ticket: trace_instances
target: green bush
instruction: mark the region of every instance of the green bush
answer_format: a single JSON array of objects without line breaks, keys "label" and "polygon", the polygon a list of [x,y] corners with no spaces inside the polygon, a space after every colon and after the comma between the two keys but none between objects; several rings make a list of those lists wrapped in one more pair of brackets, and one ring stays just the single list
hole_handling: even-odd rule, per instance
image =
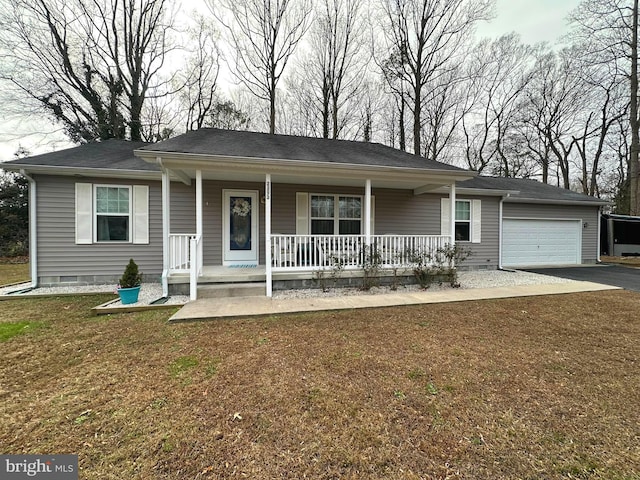
[{"label": "green bush", "polygon": [[128,263],[122,276],[119,281],[119,288],[132,288],[140,285],[142,281],[142,275],[139,271],[138,266],[133,259],[130,259],[129,263]]}]

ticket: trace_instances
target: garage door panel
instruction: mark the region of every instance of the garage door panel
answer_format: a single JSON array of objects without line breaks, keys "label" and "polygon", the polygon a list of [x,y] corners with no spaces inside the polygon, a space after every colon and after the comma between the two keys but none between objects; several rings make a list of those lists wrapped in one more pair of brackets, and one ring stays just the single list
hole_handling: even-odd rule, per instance
[{"label": "garage door panel", "polygon": [[581,232],[581,222],[573,220],[545,220],[523,219],[503,219],[503,243],[502,254],[504,266],[523,266],[564,264],[580,264]]}]

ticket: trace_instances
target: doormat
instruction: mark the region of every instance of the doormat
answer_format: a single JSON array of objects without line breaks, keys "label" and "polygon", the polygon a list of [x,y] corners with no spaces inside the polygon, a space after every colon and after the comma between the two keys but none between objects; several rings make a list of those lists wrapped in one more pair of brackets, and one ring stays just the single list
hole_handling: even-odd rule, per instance
[{"label": "doormat", "polygon": [[257,268],[257,265],[253,264],[238,264],[234,265],[229,265],[230,268]]}]

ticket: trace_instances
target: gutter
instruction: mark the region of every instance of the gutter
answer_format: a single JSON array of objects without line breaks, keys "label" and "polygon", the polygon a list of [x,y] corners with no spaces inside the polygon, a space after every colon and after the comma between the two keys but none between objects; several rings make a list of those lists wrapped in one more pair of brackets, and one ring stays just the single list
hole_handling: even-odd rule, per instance
[{"label": "gutter", "polygon": [[10,171],[21,172],[26,169],[33,174],[41,174],[67,176],[121,178],[132,178],[144,180],[158,180],[161,172],[150,170],[120,169],[114,168],[101,168],[81,167],[59,166],[28,164],[24,163],[12,165],[9,161],[3,164],[3,169]]},{"label": "gutter", "polygon": [[599,207],[613,204],[611,202],[600,200],[568,200],[556,199],[558,200],[551,199],[529,198],[520,197],[518,198],[509,198],[509,203],[526,203],[539,204],[562,205],[567,205],[593,207]]},{"label": "gutter", "polygon": [[38,287],[37,242],[37,226],[36,183],[35,179],[28,174],[26,170],[21,169],[20,172],[29,182],[29,235],[29,254],[31,283],[31,289]]}]

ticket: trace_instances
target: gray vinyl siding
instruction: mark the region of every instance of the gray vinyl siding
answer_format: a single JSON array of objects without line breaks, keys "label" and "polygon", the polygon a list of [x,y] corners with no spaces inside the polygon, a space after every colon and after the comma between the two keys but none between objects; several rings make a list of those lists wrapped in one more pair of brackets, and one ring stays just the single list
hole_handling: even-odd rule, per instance
[{"label": "gray vinyl siding", "polygon": [[195,234],[196,230],[195,184],[187,185],[181,182],[171,182],[170,193],[170,233],[175,234]]},{"label": "gray vinyl siding", "polygon": [[[414,195],[412,190],[382,189],[373,188],[372,193],[375,197],[374,234],[419,235],[441,235],[441,195],[435,194]],[[464,242],[460,244],[471,250],[472,254],[462,265],[472,267],[497,268],[499,253],[499,197],[483,197],[458,196],[459,199],[478,199],[482,201],[481,243]],[[272,209],[273,213],[272,233],[295,234],[295,214],[296,192],[364,195],[364,188],[313,185],[299,185],[273,184]]]},{"label": "gray vinyl siding", "polygon": [[[162,269],[162,223],[161,182],[99,178],[81,178],[58,176],[37,176],[38,274],[41,283],[92,283],[118,280],[129,258],[134,258],[147,280],[159,281]],[[75,245],[75,182],[99,184],[130,185],[149,185],[149,245],[106,243],[83,245]],[[414,195],[411,190],[384,189],[373,188],[372,193],[375,197],[374,234],[423,235],[440,235],[440,200],[443,195],[435,194]],[[205,265],[220,265],[222,261],[222,202],[224,189],[256,190],[260,199],[264,197],[264,182],[229,182],[205,180],[203,184],[203,248]],[[364,188],[315,185],[276,184],[272,184],[272,233],[295,234],[296,216],[296,192],[360,195],[364,195]],[[482,244],[463,243],[474,253],[464,264],[473,267],[483,266],[496,267],[498,254],[498,199],[491,197],[458,197],[468,199],[479,198],[482,202]],[[178,182],[171,182],[171,233],[195,233],[195,184],[188,185]],[[597,208],[576,209],[569,207],[571,214],[567,214],[567,206],[557,213],[561,217],[589,214],[590,227],[584,231],[583,252],[595,252]],[[265,210],[261,200],[259,212],[260,263],[264,263]],[[548,216],[541,206],[536,206],[537,211],[522,210],[522,206],[513,204],[512,215],[534,218],[536,213],[544,219]],[[596,258],[585,253],[583,258]]]},{"label": "gray vinyl siding", "polygon": [[[503,207],[503,218],[538,219],[552,219],[581,220],[583,224],[582,233],[582,263],[596,263],[598,256],[598,234],[599,206],[552,205],[504,202]],[[585,221],[587,225],[585,228]]]},{"label": "gray vinyl siding", "polygon": [[[204,180],[203,185],[203,265],[222,265],[223,233],[222,211],[223,207],[223,190],[245,190],[258,191],[259,200],[264,196],[264,183],[236,182],[229,182]],[[264,217],[265,213],[263,202],[259,201],[259,224],[258,228],[259,246],[259,263],[264,264],[264,253],[265,243],[264,234],[265,230]],[[195,194],[191,208],[195,213]],[[192,232],[195,232],[195,219]],[[173,229],[173,213],[172,215],[172,233]]]},{"label": "gray vinyl siding", "polygon": [[375,212],[375,233],[382,235],[386,234],[407,235],[440,235],[440,195],[425,194],[421,195],[414,195],[412,190],[379,189],[374,191],[376,197]]},{"label": "gray vinyl siding", "polygon": [[466,259],[462,265],[463,267],[482,268],[496,268],[499,264],[499,211],[500,197],[456,195],[457,200],[481,200],[481,243],[462,242],[458,242],[459,245],[470,250],[471,256]]},{"label": "gray vinyl siding", "polygon": [[[37,230],[38,276],[40,284],[67,283],[83,283],[110,282],[120,277],[129,259],[134,259],[147,280],[159,281],[162,268],[162,239],[161,186],[160,182],[139,181],[130,181],[119,179],[54,176],[39,176],[35,177],[37,188]],[[98,184],[129,185],[149,185],[149,244],[142,245],[107,243],[80,245],[75,244],[75,186],[76,182]]]}]

